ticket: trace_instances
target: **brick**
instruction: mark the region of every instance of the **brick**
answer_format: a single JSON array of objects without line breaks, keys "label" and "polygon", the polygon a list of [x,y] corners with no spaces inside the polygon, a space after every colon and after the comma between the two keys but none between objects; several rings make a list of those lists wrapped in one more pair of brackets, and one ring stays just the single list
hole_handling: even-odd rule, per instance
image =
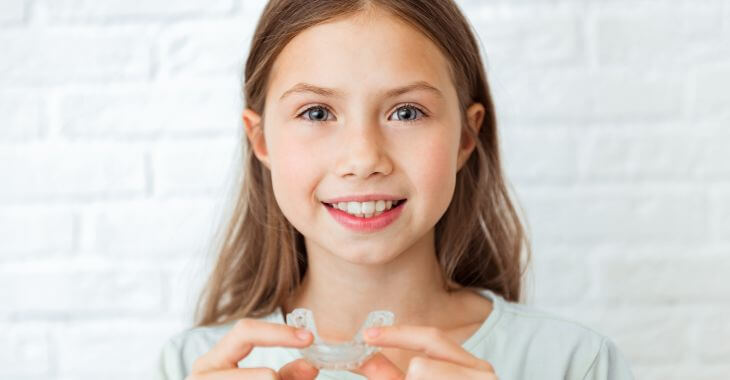
[{"label": "brick", "polygon": [[37,376],[46,378],[52,373],[51,363],[52,351],[50,345],[48,328],[45,323],[23,322],[0,323],[0,339],[3,343],[0,347],[0,377],[5,379],[12,378],[25,378],[25,376]]},{"label": "brick", "polygon": [[570,124],[601,123],[656,122],[676,119],[681,116],[684,92],[686,87],[683,76],[677,74],[618,69],[595,71],[589,71],[581,69],[536,69],[503,74],[502,79],[504,91],[496,101],[499,112],[511,123],[542,125],[553,123]]},{"label": "brick", "polygon": [[664,132],[658,133],[645,131],[641,133],[634,131],[620,133],[616,131],[600,130],[585,134],[580,145],[580,165],[581,177],[587,180],[610,183],[618,181],[630,181],[634,183],[641,181],[685,180],[689,178],[705,178],[715,175],[715,171],[727,171],[726,165],[715,161],[725,151],[721,147],[726,143],[717,137],[693,136],[684,131],[680,132]]},{"label": "brick", "polygon": [[574,304],[585,298],[591,286],[590,274],[585,255],[580,253],[567,250],[563,250],[546,255],[544,249],[538,252],[533,252],[533,262],[531,266],[533,275],[535,298],[531,303],[539,307],[553,307],[564,304]]},{"label": "brick", "polygon": [[75,224],[74,215],[70,210],[56,209],[51,209],[47,207],[32,207],[19,206],[0,208],[0,260],[34,257],[41,255],[56,255],[73,251]]},{"label": "brick", "polygon": [[115,379],[130,378],[148,378],[156,367],[162,346],[171,336],[185,327],[177,320],[161,320],[156,318],[134,319],[127,320],[115,318],[104,320],[85,322],[78,321],[59,326],[54,333],[54,337],[64,349],[58,351],[58,373],[69,378],[111,378]]},{"label": "brick", "polygon": [[165,196],[173,195],[200,194],[220,195],[231,187],[232,180],[238,176],[242,169],[240,148],[236,149],[240,142],[237,138],[224,140],[218,139],[209,142],[169,143],[158,144],[151,155],[152,165],[154,193]]},{"label": "brick", "polygon": [[553,7],[537,6],[507,8],[486,6],[481,2],[477,4],[469,4],[468,18],[473,25],[478,37],[487,69],[491,71],[517,67],[564,65],[586,60],[585,43],[581,30],[583,26],[580,16],[576,13]]},{"label": "brick", "polygon": [[200,17],[206,15],[220,15],[230,13],[234,8],[234,0],[181,0],[170,3],[163,0],[152,0],[136,2],[117,0],[99,0],[95,1],[79,0],[56,0],[47,3],[49,18],[54,21],[106,21],[127,21],[138,22],[142,20],[164,20],[177,19],[181,17]]},{"label": "brick", "polygon": [[730,354],[730,323],[728,323],[730,316],[730,310],[725,309],[724,312],[715,312],[711,315],[705,316],[696,323],[697,328],[696,345],[701,361],[706,364],[726,364]]},{"label": "brick", "polygon": [[583,137],[584,144],[579,147],[579,162],[581,177],[590,180],[602,179],[612,181],[619,179],[631,178],[630,164],[635,160],[636,150],[635,145],[638,138],[632,139],[628,136],[618,136],[614,131],[607,131],[604,133],[590,133]]},{"label": "brick", "polygon": [[240,114],[241,109],[239,89],[237,83],[232,82],[222,86],[212,86],[199,83],[176,84],[168,83],[162,85],[102,92],[93,92],[69,94],[62,99],[61,116],[62,134],[75,138],[96,139],[145,138],[155,138],[163,136],[199,136],[232,135],[242,123]]},{"label": "brick", "polygon": [[6,265],[0,269],[0,313],[14,315],[18,318],[42,317],[47,318],[58,316],[120,314],[160,312],[163,301],[162,297],[163,281],[158,271],[141,268],[120,269],[108,266],[104,268],[89,268],[58,260],[24,265]]},{"label": "brick", "polygon": [[730,145],[730,135],[727,131],[723,131],[707,138],[703,141],[701,153],[697,170],[697,174],[700,178],[708,180],[730,180],[730,154],[730,150],[726,148]]},{"label": "brick", "polygon": [[581,245],[614,244],[626,245],[643,243],[686,242],[695,242],[705,238],[707,234],[707,200],[702,193],[687,190],[677,191],[670,191],[647,188],[613,188],[585,187],[575,190],[557,187],[547,188],[541,189],[526,189],[517,191],[520,202],[526,211],[534,240],[540,244],[556,243]]},{"label": "brick", "polygon": [[208,248],[207,243],[216,226],[222,219],[215,217],[214,203],[208,200],[181,199],[177,200],[133,201],[107,205],[102,209],[89,214],[82,246],[84,251],[94,254],[127,257],[139,257],[152,258],[170,256],[186,257],[195,254],[199,254]]},{"label": "brick", "polygon": [[694,94],[691,109],[693,120],[717,120],[725,122],[730,122],[730,94],[727,90],[730,86],[730,76],[729,59],[722,64],[714,65],[700,66],[693,71],[691,77],[691,93]]},{"label": "brick", "polygon": [[702,302],[722,302],[730,297],[730,284],[726,279],[726,274],[730,272],[730,259],[725,255],[713,255],[703,254],[699,249],[688,251],[681,255],[669,255],[662,249],[658,249],[654,257],[637,257],[616,255],[612,257],[607,257],[600,262],[601,270],[599,276],[599,289],[604,298],[616,301],[629,302],[636,302],[644,304],[675,304],[681,302],[697,303]]},{"label": "brick", "polygon": [[0,34],[0,49],[4,57],[0,62],[0,85],[38,86],[77,83],[104,83],[123,80],[144,80],[150,78],[152,66],[151,47],[152,36],[146,31],[139,29],[120,28],[112,30],[94,30],[93,32],[81,29],[69,29],[55,30],[51,33],[41,31],[36,29],[24,30],[7,30]]},{"label": "brick", "polygon": [[178,263],[165,263],[164,270],[168,278],[169,296],[167,300],[168,312],[170,315],[177,316],[188,324],[192,324],[196,305],[202,290],[208,278],[208,272],[204,271],[205,265],[204,260],[206,256],[198,254],[185,259]]},{"label": "brick", "polygon": [[2,128],[0,128],[0,141],[26,141],[39,138],[45,130],[45,125],[47,122],[47,115],[45,109],[45,102],[38,96],[25,93],[3,92],[0,95],[0,114],[3,115],[2,120]]},{"label": "brick", "polygon": [[709,210],[708,215],[711,233],[713,240],[721,242],[730,243],[730,187],[721,187],[717,186],[710,190]]},{"label": "brick", "polygon": [[525,184],[534,183],[563,183],[577,179],[577,145],[576,140],[569,131],[561,130],[536,128],[526,129],[515,128],[502,130],[503,156],[504,166],[508,176],[512,180]]},{"label": "brick", "polygon": [[22,23],[26,20],[29,1],[23,0],[5,0],[0,3],[0,25],[9,25]]},{"label": "brick", "polygon": [[253,32],[253,25],[245,19],[235,19],[212,22],[203,22],[199,21],[178,23],[164,29],[160,37],[161,55],[160,69],[162,75],[175,78],[180,77],[188,78],[193,77],[224,76],[234,83],[239,83],[243,70]]},{"label": "brick", "polygon": [[0,198],[7,200],[29,200],[110,196],[128,196],[142,193],[146,185],[144,175],[144,158],[141,150],[131,146],[115,144],[70,144],[50,142],[44,143],[12,146],[0,149],[0,175],[3,184],[0,188]]},{"label": "brick", "polygon": [[667,4],[645,2],[644,4],[632,4],[631,9],[617,5],[603,9],[596,14],[595,31],[599,63],[611,65],[616,64],[653,65],[659,67],[664,67],[718,58],[730,58],[730,49],[722,35],[722,23],[721,2],[682,2]]}]

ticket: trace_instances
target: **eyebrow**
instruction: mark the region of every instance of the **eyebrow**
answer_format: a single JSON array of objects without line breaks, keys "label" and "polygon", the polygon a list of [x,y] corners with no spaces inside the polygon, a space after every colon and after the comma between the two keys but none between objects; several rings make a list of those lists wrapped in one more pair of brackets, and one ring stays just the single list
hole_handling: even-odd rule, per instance
[{"label": "eyebrow", "polygon": [[[302,82],[298,83],[288,90],[284,92],[280,98],[280,102],[287,96],[294,93],[312,93],[323,96],[330,97],[336,97],[340,98],[344,97],[343,92],[332,88],[321,87],[306,83]],[[413,91],[429,91],[442,98],[443,94],[439,89],[425,81],[417,81],[407,85],[389,90],[384,93],[387,98],[394,97]]]}]

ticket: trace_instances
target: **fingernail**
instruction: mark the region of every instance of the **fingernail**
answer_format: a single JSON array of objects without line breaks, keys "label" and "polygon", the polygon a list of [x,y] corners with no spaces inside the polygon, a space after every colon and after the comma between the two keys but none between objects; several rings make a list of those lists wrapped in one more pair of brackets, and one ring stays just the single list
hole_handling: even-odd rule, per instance
[{"label": "fingernail", "polygon": [[305,341],[309,338],[310,333],[308,330],[304,329],[298,329],[295,333],[298,338]]},{"label": "fingernail", "polygon": [[366,330],[366,332],[367,336],[371,338],[377,337],[380,333],[382,331],[378,328],[370,328]]}]

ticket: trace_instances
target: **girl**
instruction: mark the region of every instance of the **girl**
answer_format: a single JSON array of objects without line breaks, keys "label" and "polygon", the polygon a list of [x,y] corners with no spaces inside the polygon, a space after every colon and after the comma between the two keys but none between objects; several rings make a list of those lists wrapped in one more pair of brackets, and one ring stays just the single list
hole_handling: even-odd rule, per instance
[{"label": "girl", "polygon": [[[532,379],[631,379],[630,369],[612,341],[581,325],[520,305],[522,277],[529,254],[528,241],[507,192],[500,164],[495,113],[475,37],[457,6],[449,0],[273,0],[268,3],[256,29],[245,70],[246,167],[242,190],[221,244],[219,258],[199,305],[197,326],[172,338],[161,351],[160,378],[167,379]],[[370,311],[383,309],[395,312],[396,326],[370,330],[365,341],[383,349],[354,371],[318,370],[303,360],[297,349],[311,345],[313,337],[285,324],[284,316],[299,306],[313,310],[322,339],[332,342],[349,341]]]}]

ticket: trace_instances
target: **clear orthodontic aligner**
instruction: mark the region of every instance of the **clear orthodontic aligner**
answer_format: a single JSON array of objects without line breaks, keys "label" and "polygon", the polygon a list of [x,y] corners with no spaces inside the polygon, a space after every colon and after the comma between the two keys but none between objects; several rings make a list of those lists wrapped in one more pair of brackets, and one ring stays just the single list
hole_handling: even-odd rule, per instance
[{"label": "clear orthodontic aligner", "polygon": [[298,328],[305,328],[313,334],[314,340],[310,346],[298,350],[305,359],[317,368],[322,369],[351,370],[357,368],[372,355],[379,351],[379,347],[367,345],[364,341],[363,334],[365,330],[371,327],[390,326],[395,321],[393,312],[383,310],[370,312],[366,320],[357,332],[351,341],[340,343],[330,343],[321,339],[318,335],[312,311],[305,308],[298,308],[286,315],[286,324]]}]

